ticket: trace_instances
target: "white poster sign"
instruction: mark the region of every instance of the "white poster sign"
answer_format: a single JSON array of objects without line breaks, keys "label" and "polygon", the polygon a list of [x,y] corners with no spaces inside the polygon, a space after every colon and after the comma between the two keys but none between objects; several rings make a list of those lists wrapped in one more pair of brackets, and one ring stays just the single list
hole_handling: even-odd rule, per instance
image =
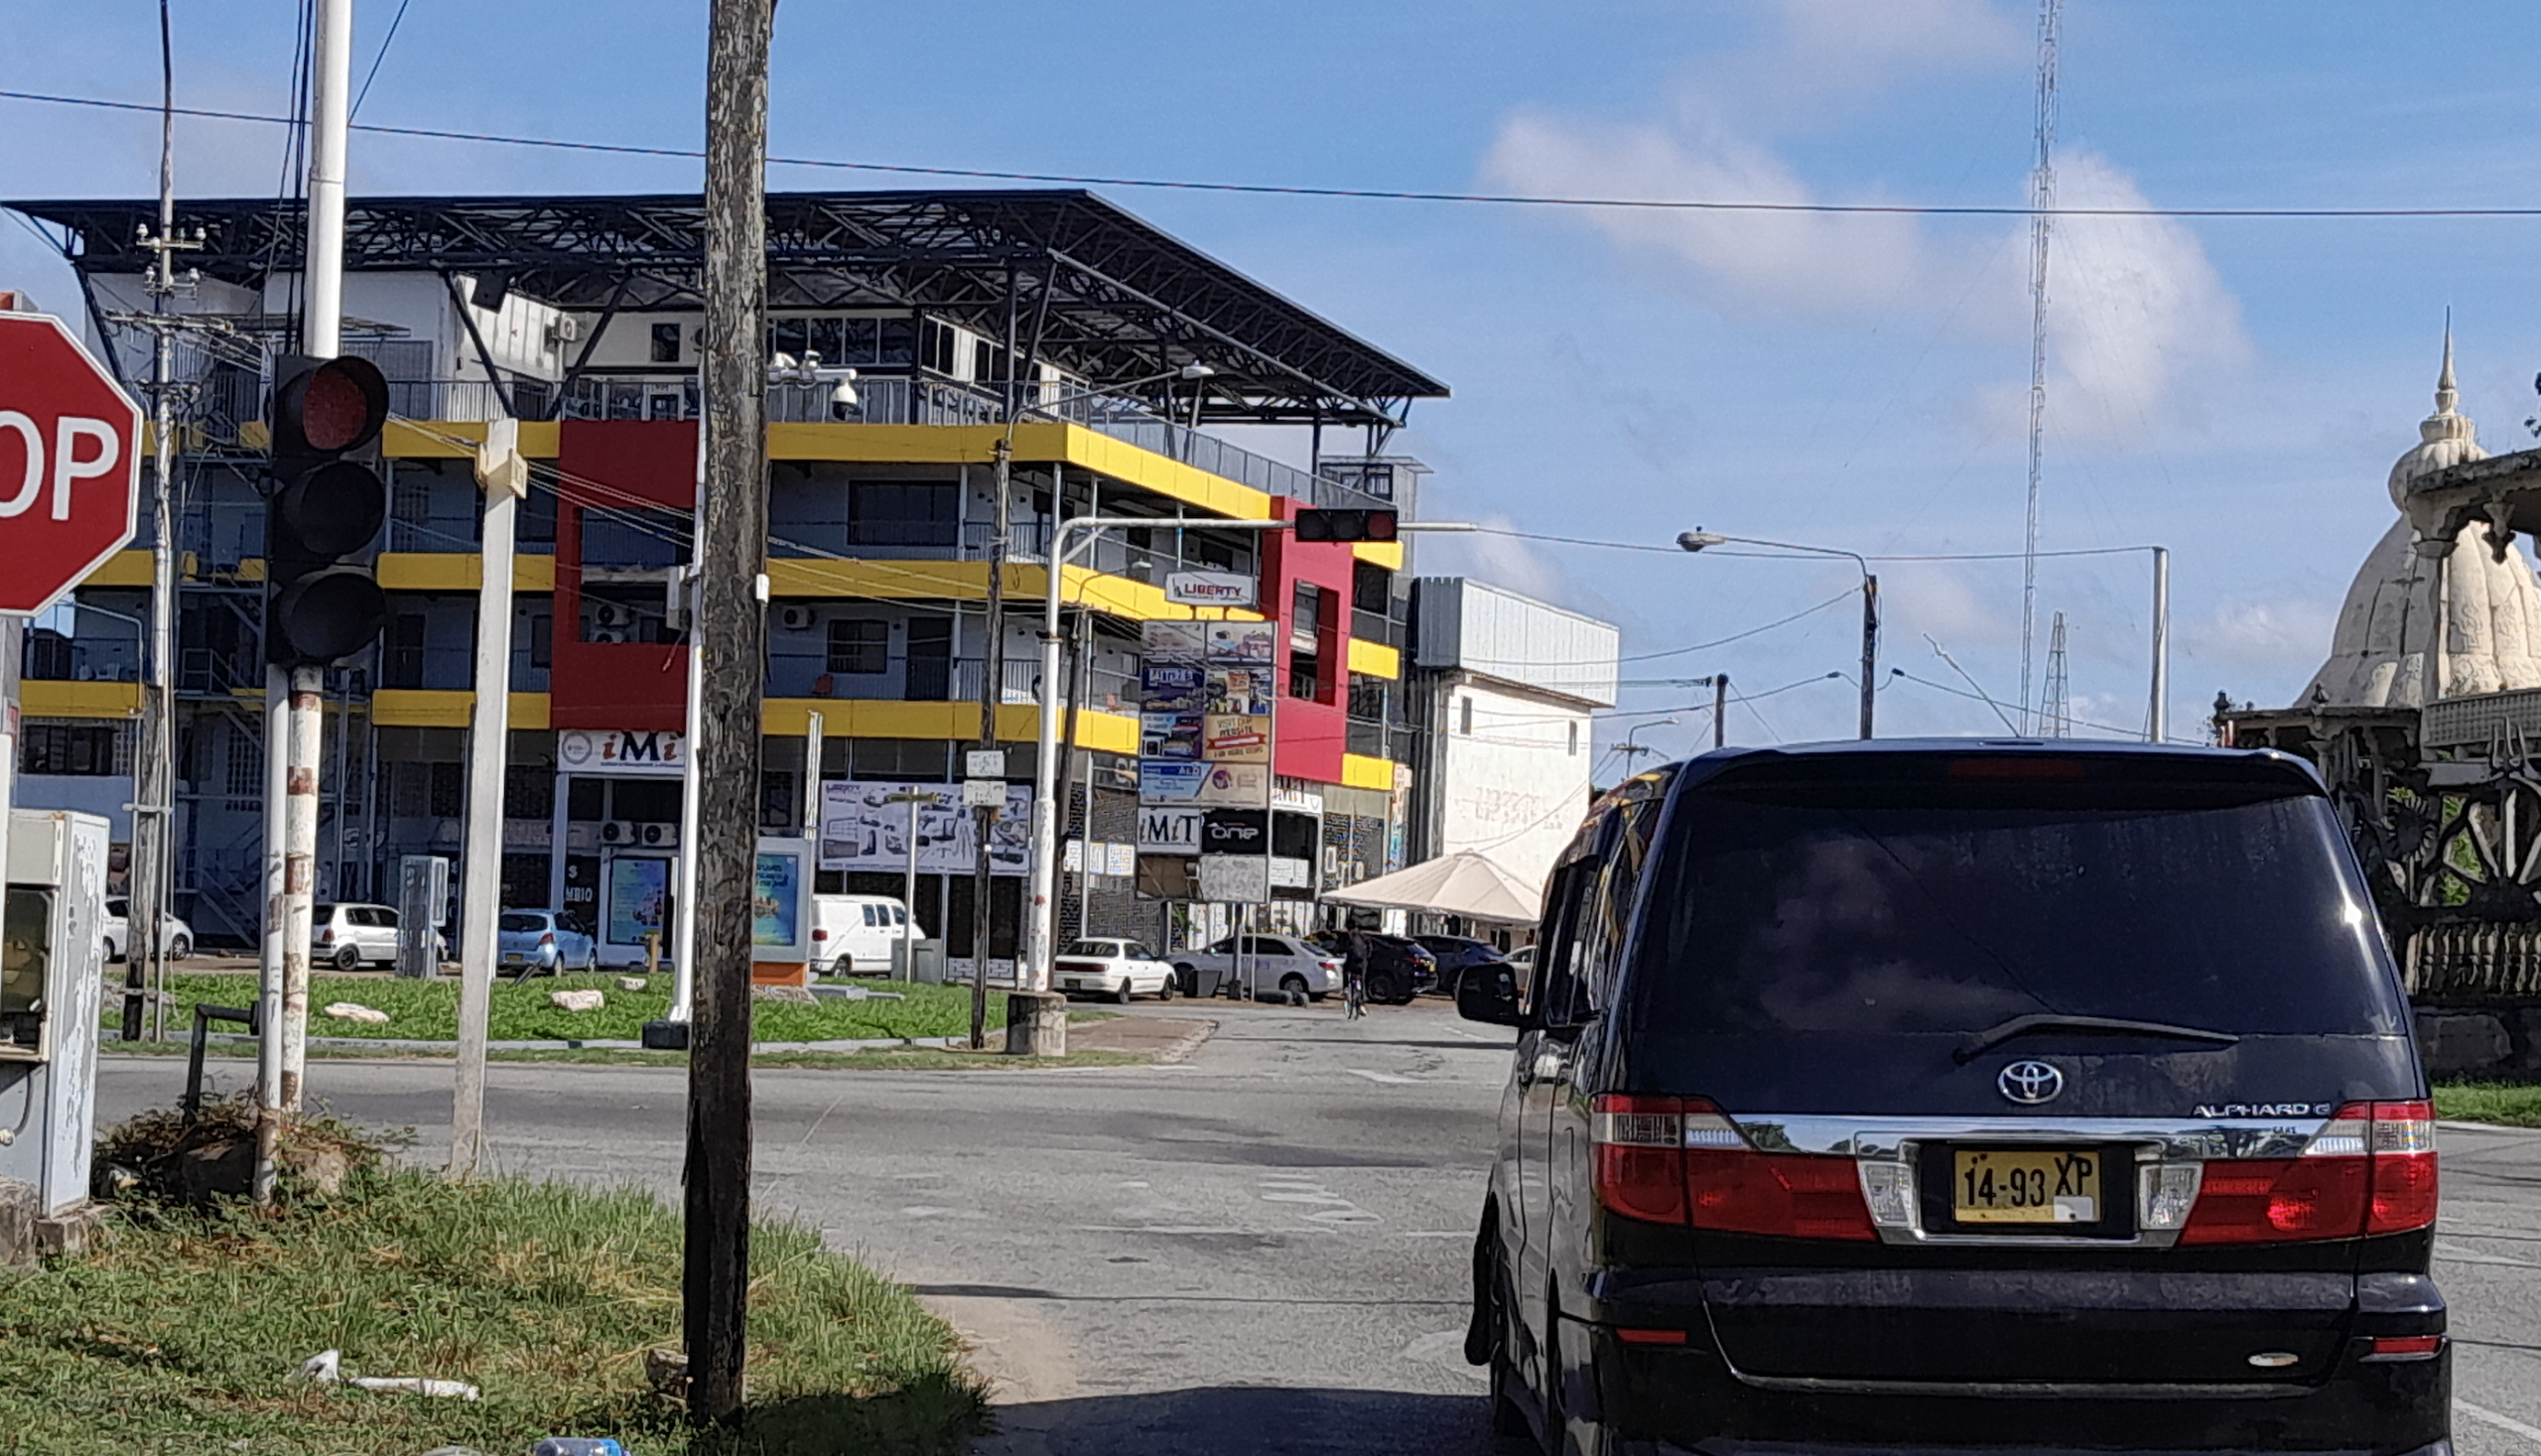
[{"label": "white poster sign", "polygon": [[1197,859],[1197,882],[1199,898],[1207,902],[1234,904],[1266,903],[1270,899],[1269,863],[1263,857],[1256,855],[1204,855]]},{"label": "white poster sign", "polygon": [[1251,577],[1232,573],[1193,570],[1167,573],[1164,586],[1166,600],[1185,605],[1252,608],[1257,600],[1256,581]]},{"label": "white poster sign", "polygon": [[[920,872],[971,873],[976,864],[977,843],[974,814],[960,805],[960,785],[831,780],[823,783],[818,864],[824,869],[903,872],[907,865],[910,804],[892,800],[903,791],[923,796],[915,806],[917,866]],[[993,823],[990,865],[995,874],[1017,875],[1026,873],[1031,790],[1026,785],[1007,785],[1004,805]]]},{"label": "white poster sign", "polygon": [[1170,855],[1195,856],[1200,852],[1201,827],[1206,817],[1206,810],[1195,808],[1149,806],[1139,810],[1137,849],[1139,853]]},{"label": "white poster sign", "polygon": [[563,729],[557,735],[557,767],[562,773],[678,776],[687,762],[684,735],[674,730]]},{"label": "white poster sign", "polygon": [[1206,770],[1186,802],[1207,807],[1234,808],[1263,808],[1267,806],[1270,792],[1270,770],[1267,764],[1217,763],[1198,766]]}]

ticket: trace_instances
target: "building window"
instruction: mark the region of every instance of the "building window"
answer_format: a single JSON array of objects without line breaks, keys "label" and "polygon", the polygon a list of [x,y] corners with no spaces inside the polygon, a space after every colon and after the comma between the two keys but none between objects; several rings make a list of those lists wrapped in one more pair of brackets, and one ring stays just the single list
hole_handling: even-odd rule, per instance
[{"label": "building window", "polygon": [[28,774],[109,776],[129,771],[129,763],[118,764],[121,727],[111,724],[47,723],[25,722],[20,771]]},{"label": "building window", "polygon": [[504,814],[507,819],[547,821],[553,816],[555,772],[545,764],[511,764],[506,766],[504,789]]},{"label": "building window", "polygon": [[876,675],[888,671],[888,622],[881,619],[839,618],[829,621],[826,670],[831,673]]},{"label": "building window", "polygon": [[1579,746],[1579,726],[1574,722],[1567,725],[1567,751],[1569,755],[1576,756]]},{"label": "building window", "polygon": [[959,544],[959,487],[950,481],[853,481],[849,488],[848,541],[855,545],[949,547]]},{"label": "building window", "polygon": [[553,621],[552,612],[540,612],[529,615],[528,622],[529,658],[532,667],[543,669],[552,667]]},{"label": "building window", "polygon": [[650,361],[657,364],[672,364],[680,361],[680,326],[676,323],[657,323],[650,327]]},{"label": "building window", "polygon": [[435,762],[429,765],[430,775],[428,812],[432,817],[455,818],[465,813],[466,764],[455,762]]},{"label": "building window", "polygon": [[1469,697],[1459,699],[1459,734],[1470,735],[1473,731],[1473,700]]}]

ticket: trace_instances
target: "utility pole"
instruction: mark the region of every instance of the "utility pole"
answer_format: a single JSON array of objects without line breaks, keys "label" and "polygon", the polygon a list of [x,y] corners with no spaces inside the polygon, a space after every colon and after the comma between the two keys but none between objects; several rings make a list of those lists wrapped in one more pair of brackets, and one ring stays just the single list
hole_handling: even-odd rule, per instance
[{"label": "utility pole", "polygon": [[[1010,494],[1011,428],[997,444],[993,476],[993,535],[989,549],[982,664],[980,752],[1003,754],[998,719],[1003,696],[1003,584],[1010,543]],[[993,928],[992,899],[992,843],[995,824],[1003,807],[974,806],[976,834],[973,921],[973,974],[970,1044],[973,1050],[984,1050],[988,966]],[[1010,419],[1017,406],[1009,383],[1007,407]],[[1048,570],[1056,576],[1055,539]],[[1016,985],[1022,987],[1022,970],[1018,960]]]},{"label": "utility pole", "polygon": [[1714,674],[1712,682],[1713,692],[1712,726],[1715,750],[1725,746],[1725,719],[1729,679],[1726,672]]},{"label": "utility pole", "polygon": [[764,172],[769,60],[775,0],[712,0],[708,58],[703,293],[706,318],[703,423],[706,467],[696,533],[699,589],[690,641],[699,658],[700,715],[688,725],[700,790],[691,851],[697,863],[695,992],[691,1027],[683,1298],[693,1423],[730,1423],[740,1410],[746,1333],[751,1109],[751,913],[756,856],[763,679],[767,485],[764,405],[767,365]]},{"label": "utility pole", "polygon": [[2154,547],[2152,638],[2150,702],[2148,706],[2148,740],[2157,743],[2167,741],[2167,694],[2169,655],[2169,550],[2163,547]]},{"label": "utility pole", "polygon": [[125,1041],[144,1036],[142,1007],[146,998],[153,1006],[151,1037],[165,1034],[165,1000],[145,993],[167,990],[163,932],[173,840],[172,780],[175,559],[173,544],[174,441],[174,331],[166,317],[176,288],[174,253],[197,246],[176,234],[173,170],[173,59],[168,0],[160,0],[163,105],[158,228],[143,244],[156,254],[148,285],[155,320],[152,387],[153,461],[152,592],[134,804],[126,984],[121,1029]]},{"label": "utility pole", "polygon": [[[253,1191],[258,1204],[270,1204],[282,1124],[300,1111],[304,1081],[323,717],[323,667],[268,668],[267,677],[268,888],[258,1142]],[[330,360],[341,350],[341,299],[353,0],[317,0],[312,65],[313,96],[301,330],[303,351]],[[276,798],[281,802],[279,863],[272,849]]]},{"label": "utility pole", "polygon": [[1858,737],[1865,740],[1873,738],[1877,685],[1876,679],[1880,621],[1877,575],[1864,571],[1862,585],[1862,641],[1859,692]]},{"label": "utility pole", "polygon": [[2053,154],[2058,112],[2059,42],[2062,0],[2041,0],[2037,56],[2035,159],[2031,185],[2031,223],[2033,331],[2029,402],[2028,472],[2024,537],[2021,641],[2021,715],[2025,726],[2034,722],[2031,694],[2036,630],[2037,564],[2043,470],[2043,431],[2046,412],[2050,252],[2056,194]]},{"label": "utility pole", "polygon": [[489,422],[474,469],[483,497],[479,585],[461,920],[461,989],[450,1178],[460,1181],[478,1172],[485,1153],[483,1130],[484,1072],[491,991],[498,961],[504,796],[507,766],[509,677],[514,610],[513,592],[517,505],[527,488],[527,465],[518,451],[518,421],[506,418]]}]

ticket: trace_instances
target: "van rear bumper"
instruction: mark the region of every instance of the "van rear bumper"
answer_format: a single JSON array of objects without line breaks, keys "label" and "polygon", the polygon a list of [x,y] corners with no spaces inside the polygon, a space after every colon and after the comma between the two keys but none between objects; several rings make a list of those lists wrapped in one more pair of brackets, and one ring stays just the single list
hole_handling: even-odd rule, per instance
[{"label": "van rear bumper", "polygon": [[1601,1419],[1621,1454],[1711,1456],[1939,1456],[1982,1450],[1985,1456],[2079,1456],[2083,1453],[2306,1452],[2359,1456],[2450,1456],[2451,1347],[2429,1360],[2379,1364],[2345,1357],[2319,1383],[2268,1385],[1996,1385],[1826,1382],[1747,1377],[1735,1371],[1699,1336],[1684,1346],[1626,1345],[1606,1326],[1560,1319],[1566,1408]]}]

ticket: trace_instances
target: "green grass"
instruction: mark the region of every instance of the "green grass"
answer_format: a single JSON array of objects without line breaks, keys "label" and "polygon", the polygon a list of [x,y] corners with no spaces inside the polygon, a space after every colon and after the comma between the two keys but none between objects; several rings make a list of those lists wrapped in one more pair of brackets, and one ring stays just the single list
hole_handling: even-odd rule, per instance
[{"label": "green grass", "polygon": [[[982,1390],[960,1366],[957,1337],[900,1286],[822,1249],[815,1231],[764,1224],[753,1234],[748,1421],[739,1436],[690,1439],[677,1408],[646,1386],[643,1351],[680,1345],[681,1219],[647,1194],[499,1179],[455,1187],[418,1173],[361,1173],[326,1204],[269,1217],[232,1203],[207,1212],[117,1212],[109,1241],[90,1256],[0,1279],[0,1449],[32,1456],[187,1451],[402,1456],[449,1444],[516,1454],[548,1434],[613,1435],[644,1456],[680,1452],[790,1455],[961,1453],[985,1423]],[[482,1389],[476,1403],[307,1386],[287,1379],[305,1359],[332,1347],[349,1375],[416,1375],[469,1381]]]},{"label": "green grass", "polygon": [[2485,1123],[2517,1126],[2541,1126],[2541,1085],[2490,1083],[2462,1083],[2435,1087],[2434,1096],[2439,1119]]},{"label": "green grass", "polygon": [[[994,1038],[987,1053],[915,1047],[877,1048],[858,1052],[774,1051],[755,1053],[751,1063],[757,1068],[866,1071],[1023,1071],[1056,1068],[1146,1065],[1149,1059],[1137,1054],[1105,1050],[1083,1050],[1052,1058],[1005,1057],[1001,1053],[1002,1041]],[[488,1051],[488,1062],[505,1062],[675,1067],[687,1064],[685,1053],[588,1047]],[[382,1046],[375,1048],[314,1047],[308,1053],[310,1060],[391,1060],[449,1063],[449,1054]],[[116,1055],[184,1056],[189,1051],[185,1042],[107,1042],[103,1050]],[[258,1054],[255,1045],[244,1042],[214,1042],[205,1046],[208,1057],[250,1060]]]},{"label": "green grass", "polygon": [[[487,1033],[492,1040],[636,1040],[643,1023],[667,1015],[672,978],[656,974],[641,992],[620,991],[614,975],[532,978],[525,986],[499,980],[494,989]],[[965,987],[875,981],[852,983],[904,993],[905,1000],[823,997],[815,1007],[761,999],[752,1008],[756,1040],[786,1042],[968,1034],[971,991]],[[323,976],[313,979],[310,1014],[311,1036],[442,1041],[456,1038],[459,986],[455,979],[421,980]],[[244,974],[180,974],[169,980],[178,1004],[170,1009],[169,1026],[181,1036],[190,1029],[195,1002],[246,1007],[256,996],[256,978]],[[551,991],[589,988],[603,992],[604,1007],[593,1012],[564,1012],[548,1002]],[[322,1014],[327,1003],[352,1001],[390,1014],[385,1024],[340,1021]],[[988,1025],[1003,1026],[1004,995],[994,991],[988,999]],[[120,1019],[120,1002],[110,993],[104,1014],[109,1025]]]}]

